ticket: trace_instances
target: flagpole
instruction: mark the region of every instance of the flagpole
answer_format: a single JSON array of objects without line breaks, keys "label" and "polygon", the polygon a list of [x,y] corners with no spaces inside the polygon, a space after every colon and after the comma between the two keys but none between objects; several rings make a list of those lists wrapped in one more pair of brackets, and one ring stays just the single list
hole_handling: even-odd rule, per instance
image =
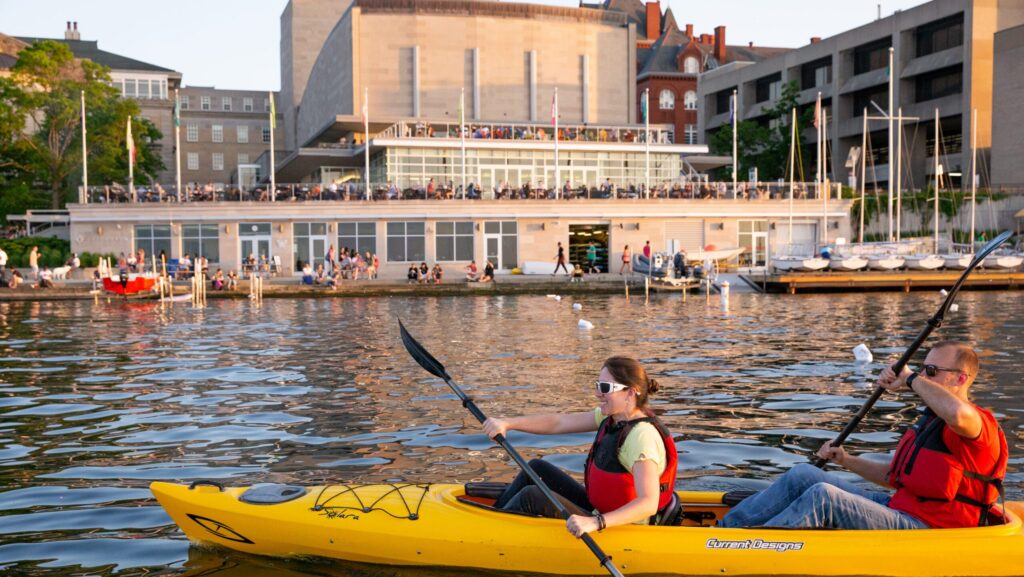
[{"label": "flagpole", "polygon": [[977,170],[977,109],[972,109],[972,120],[971,125],[972,129],[971,144],[972,152],[971,169],[971,225],[969,243],[971,256],[975,253],[974,247],[976,196]]},{"label": "flagpole", "polygon": [[81,90],[81,97],[82,151],[83,172],[82,181],[82,191],[80,195],[80,203],[84,204],[88,204],[88,173],[87,150],[87,133],[86,118],[85,97],[84,90]]},{"label": "flagpole", "polygon": [[822,170],[823,166],[822,153],[823,140],[821,94],[820,90],[817,94],[814,120],[816,131],[816,171],[815,180],[816,194],[821,194],[821,184],[823,180]]},{"label": "flagpole", "polygon": [[650,199],[650,159],[649,155],[650,149],[650,140],[649,119],[650,113],[649,88],[646,88],[644,96],[645,104],[645,112],[644,116],[645,126],[645,187],[646,197]]},{"label": "flagpole", "polygon": [[886,113],[888,121],[888,204],[888,214],[889,218],[888,227],[888,240],[893,242],[894,236],[893,232],[894,186],[893,170],[894,168],[892,149],[894,144],[893,121],[894,85],[894,71],[893,67],[894,61],[894,47],[889,47],[889,67],[888,108]]},{"label": "flagpole", "polygon": [[866,167],[867,145],[867,135],[868,109],[864,106],[863,113],[862,144],[861,151],[861,170],[860,193],[859,228],[859,244],[864,242],[865,207],[866,197]]},{"label": "flagpole", "polygon": [[130,196],[133,202],[137,202],[137,198],[134,183],[135,147],[131,127],[131,116],[129,116],[127,123],[127,140],[129,159],[129,188]]},{"label": "flagpole", "polygon": [[797,132],[796,123],[796,108],[792,108],[791,135],[790,164],[790,186],[789,209],[789,254],[792,255],[793,225],[793,213],[795,168],[796,146],[796,136]]},{"label": "flagpole", "polygon": [[732,173],[732,187],[734,198],[737,198],[737,182],[738,160],[737,122],[738,96],[737,90],[734,90],[732,96],[732,143],[733,168]]},{"label": "flagpole", "polygon": [[903,120],[902,113],[902,107],[897,107],[898,113],[897,119],[898,125],[896,136],[896,144],[897,154],[896,158],[895,205],[895,234],[897,242],[901,240],[902,193],[901,191],[902,183],[902,135],[903,137],[902,124]]},{"label": "flagpole", "polygon": [[466,199],[467,187],[466,152],[466,144],[465,135],[466,129],[464,117],[465,117],[465,90],[463,86],[460,95],[460,100],[459,119],[460,125],[459,129],[460,137],[461,154],[462,176],[462,198]]},{"label": "flagpole", "polygon": [[366,188],[364,195],[366,200],[371,200],[370,181],[370,144],[369,133],[368,110],[368,87],[364,87],[364,100],[363,109],[364,131],[364,161],[365,183]]},{"label": "flagpole", "polygon": [[181,204],[182,200],[181,166],[180,125],[180,101],[179,90],[175,88],[175,142],[176,160],[176,188],[177,202]]},{"label": "flagpole", "polygon": [[828,215],[829,185],[827,174],[827,124],[828,120],[827,115],[827,111],[822,110],[821,133],[821,143],[822,156],[821,163],[823,170],[821,176],[822,191],[824,192],[823,197],[824,212],[823,219],[824,231],[823,236],[825,245],[828,245]]},{"label": "flagpole", "polygon": [[268,95],[270,99],[270,167],[269,171],[270,181],[270,198],[272,202],[276,202],[276,168],[274,144],[274,133],[276,125],[276,108],[273,97],[273,92],[268,90]]},{"label": "flagpole", "polygon": [[554,151],[555,173],[555,180],[554,184],[555,192],[555,199],[560,198],[561,192],[560,175],[559,154],[558,145],[559,139],[558,116],[558,87],[556,86],[554,90],[553,103],[553,110],[554,138]]}]

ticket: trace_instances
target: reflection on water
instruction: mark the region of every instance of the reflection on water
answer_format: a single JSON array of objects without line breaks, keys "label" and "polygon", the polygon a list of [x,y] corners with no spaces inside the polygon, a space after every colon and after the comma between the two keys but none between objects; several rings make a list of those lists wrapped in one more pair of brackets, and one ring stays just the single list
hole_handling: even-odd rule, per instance
[{"label": "reflection on water", "polygon": [[[515,474],[510,459],[488,441],[445,384],[416,366],[399,343],[396,318],[400,318],[489,414],[589,410],[593,405],[590,386],[603,358],[620,353],[637,355],[664,387],[655,407],[678,437],[683,487],[699,489],[754,487],[808,457],[823,442],[836,434],[868,395],[870,378],[881,366],[856,364],[850,349],[864,341],[881,361],[894,357],[915,336],[941,299],[939,294],[780,297],[734,294],[729,311],[699,299],[661,298],[648,306],[613,295],[556,300],[538,297],[274,300],[255,310],[245,302],[217,302],[203,311],[146,304],[40,303],[0,304],[0,487],[0,569],[25,574],[78,574],[295,575],[423,575],[422,571],[256,559],[192,549],[145,489],[151,480],[220,479],[228,484],[503,480]],[[1024,384],[1016,362],[1024,351],[1024,313],[1019,293],[965,293],[939,335],[972,341],[982,350],[983,373],[975,390],[976,401],[995,410],[1012,445],[1007,498],[1024,499]],[[911,398],[885,397],[847,443],[853,450],[889,451],[916,409]],[[540,436],[513,433],[510,441],[529,457],[543,455],[569,470],[580,473],[590,435]],[[592,332],[576,328],[581,316],[594,323]]]}]

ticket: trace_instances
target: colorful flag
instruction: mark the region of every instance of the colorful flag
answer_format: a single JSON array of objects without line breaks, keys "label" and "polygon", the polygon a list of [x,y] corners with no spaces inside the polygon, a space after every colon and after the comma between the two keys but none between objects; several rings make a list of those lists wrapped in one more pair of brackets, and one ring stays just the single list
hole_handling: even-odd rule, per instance
[{"label": "colorful flag", "polygon": [[270,124],[272,129],[276,129],[276,112],[274,98],[272,92],[269,92],[270,108]]},{"label": "colorful flag", "polygon": [[180,103],[180,97],[176,95],[176,97],[173,118],[175,127],[180,127],[180,118],[181,114]]},{"label": "colorful flag", "polygon": [[134,166],[136,159],[136,150],[132,134],[132,127],[131,116],[129,116],[127,121],[126,136],[126,140],[127,150],[129,154],[129,159],[132,166]]},{"label": "colorful flag", "polygon": [[551,114],[551,120],[552,126],[557,125],[558,105],[557,100],[557,93],[552,95]]},{"label": "colorful flag", "polygon": [[645,90],[641,98],[641,121],[645,123],[647,122],[648,114],[648,108],[649,90]]},{"label": "colorful flag", "polygon": [[735,120],[736,116],[735,117],[736,111],[736,95],[735,93],[731,95],[729,103],[729,122],[731,123]]},{"label": "colorful flag", "polygon": [[815,128],[819,128],[822,109],[821,108],[821,101],[820,94],[816,102],[815,111],[813,124]]}]

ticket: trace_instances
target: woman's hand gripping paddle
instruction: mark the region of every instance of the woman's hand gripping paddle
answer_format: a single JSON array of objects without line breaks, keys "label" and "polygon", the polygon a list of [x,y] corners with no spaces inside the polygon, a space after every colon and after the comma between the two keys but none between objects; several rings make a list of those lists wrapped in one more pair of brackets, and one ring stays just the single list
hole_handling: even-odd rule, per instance
[{"label": "woman's hand gripping paddle", "polygon": [[[921,332],[892,367],[895,374],[899,375],[912,357],[920,348],[933,331],[941,326],[945,315],[961,287],[967,278],[984,259],[1012,236],[1012,231],[1004,231],[984,247],[975,256],[961,276],[949,291],[945,300],[933,317],[929,319]],[[871,396],[864,404],[839,435],[830,444],[834,447],[840,447],[846,439],[857,427],[866,414],[878,400],[885,389],[877,387]],[[819,458],[815,462],[816,467],[821,468],[829,461]]]},{"label": "woman's hand gripping paddle", "polygon": [[[454,383],[442,364],[438,361],[419,343],[409,333],[399,320],[401,337],[406,350],[420,366],[433,375],[444,380],[460,399],[464,407],[482,424],[487,418],[471,398],[467,397],[460,387]],[[504,436],[499,434],[494,438],[495,442],[505,450],[552,504],[556,506],[563,518],[568,519],[570,513],[536,473],[510,444]],[[624,577],[611,560],[596,543],[589,534],[584,534],[581,538],[603,567],[614,577]]]}]

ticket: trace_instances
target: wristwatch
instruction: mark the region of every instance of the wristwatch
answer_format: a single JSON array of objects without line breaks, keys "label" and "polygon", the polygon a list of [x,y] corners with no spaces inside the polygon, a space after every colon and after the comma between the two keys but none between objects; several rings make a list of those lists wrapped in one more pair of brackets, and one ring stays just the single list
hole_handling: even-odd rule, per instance
[{"label": "wristwatch", "polygon": [[913,382],[919,375],[917,371],[913,372],[906,378],[905,383],[908,389],[913,390]]}]

